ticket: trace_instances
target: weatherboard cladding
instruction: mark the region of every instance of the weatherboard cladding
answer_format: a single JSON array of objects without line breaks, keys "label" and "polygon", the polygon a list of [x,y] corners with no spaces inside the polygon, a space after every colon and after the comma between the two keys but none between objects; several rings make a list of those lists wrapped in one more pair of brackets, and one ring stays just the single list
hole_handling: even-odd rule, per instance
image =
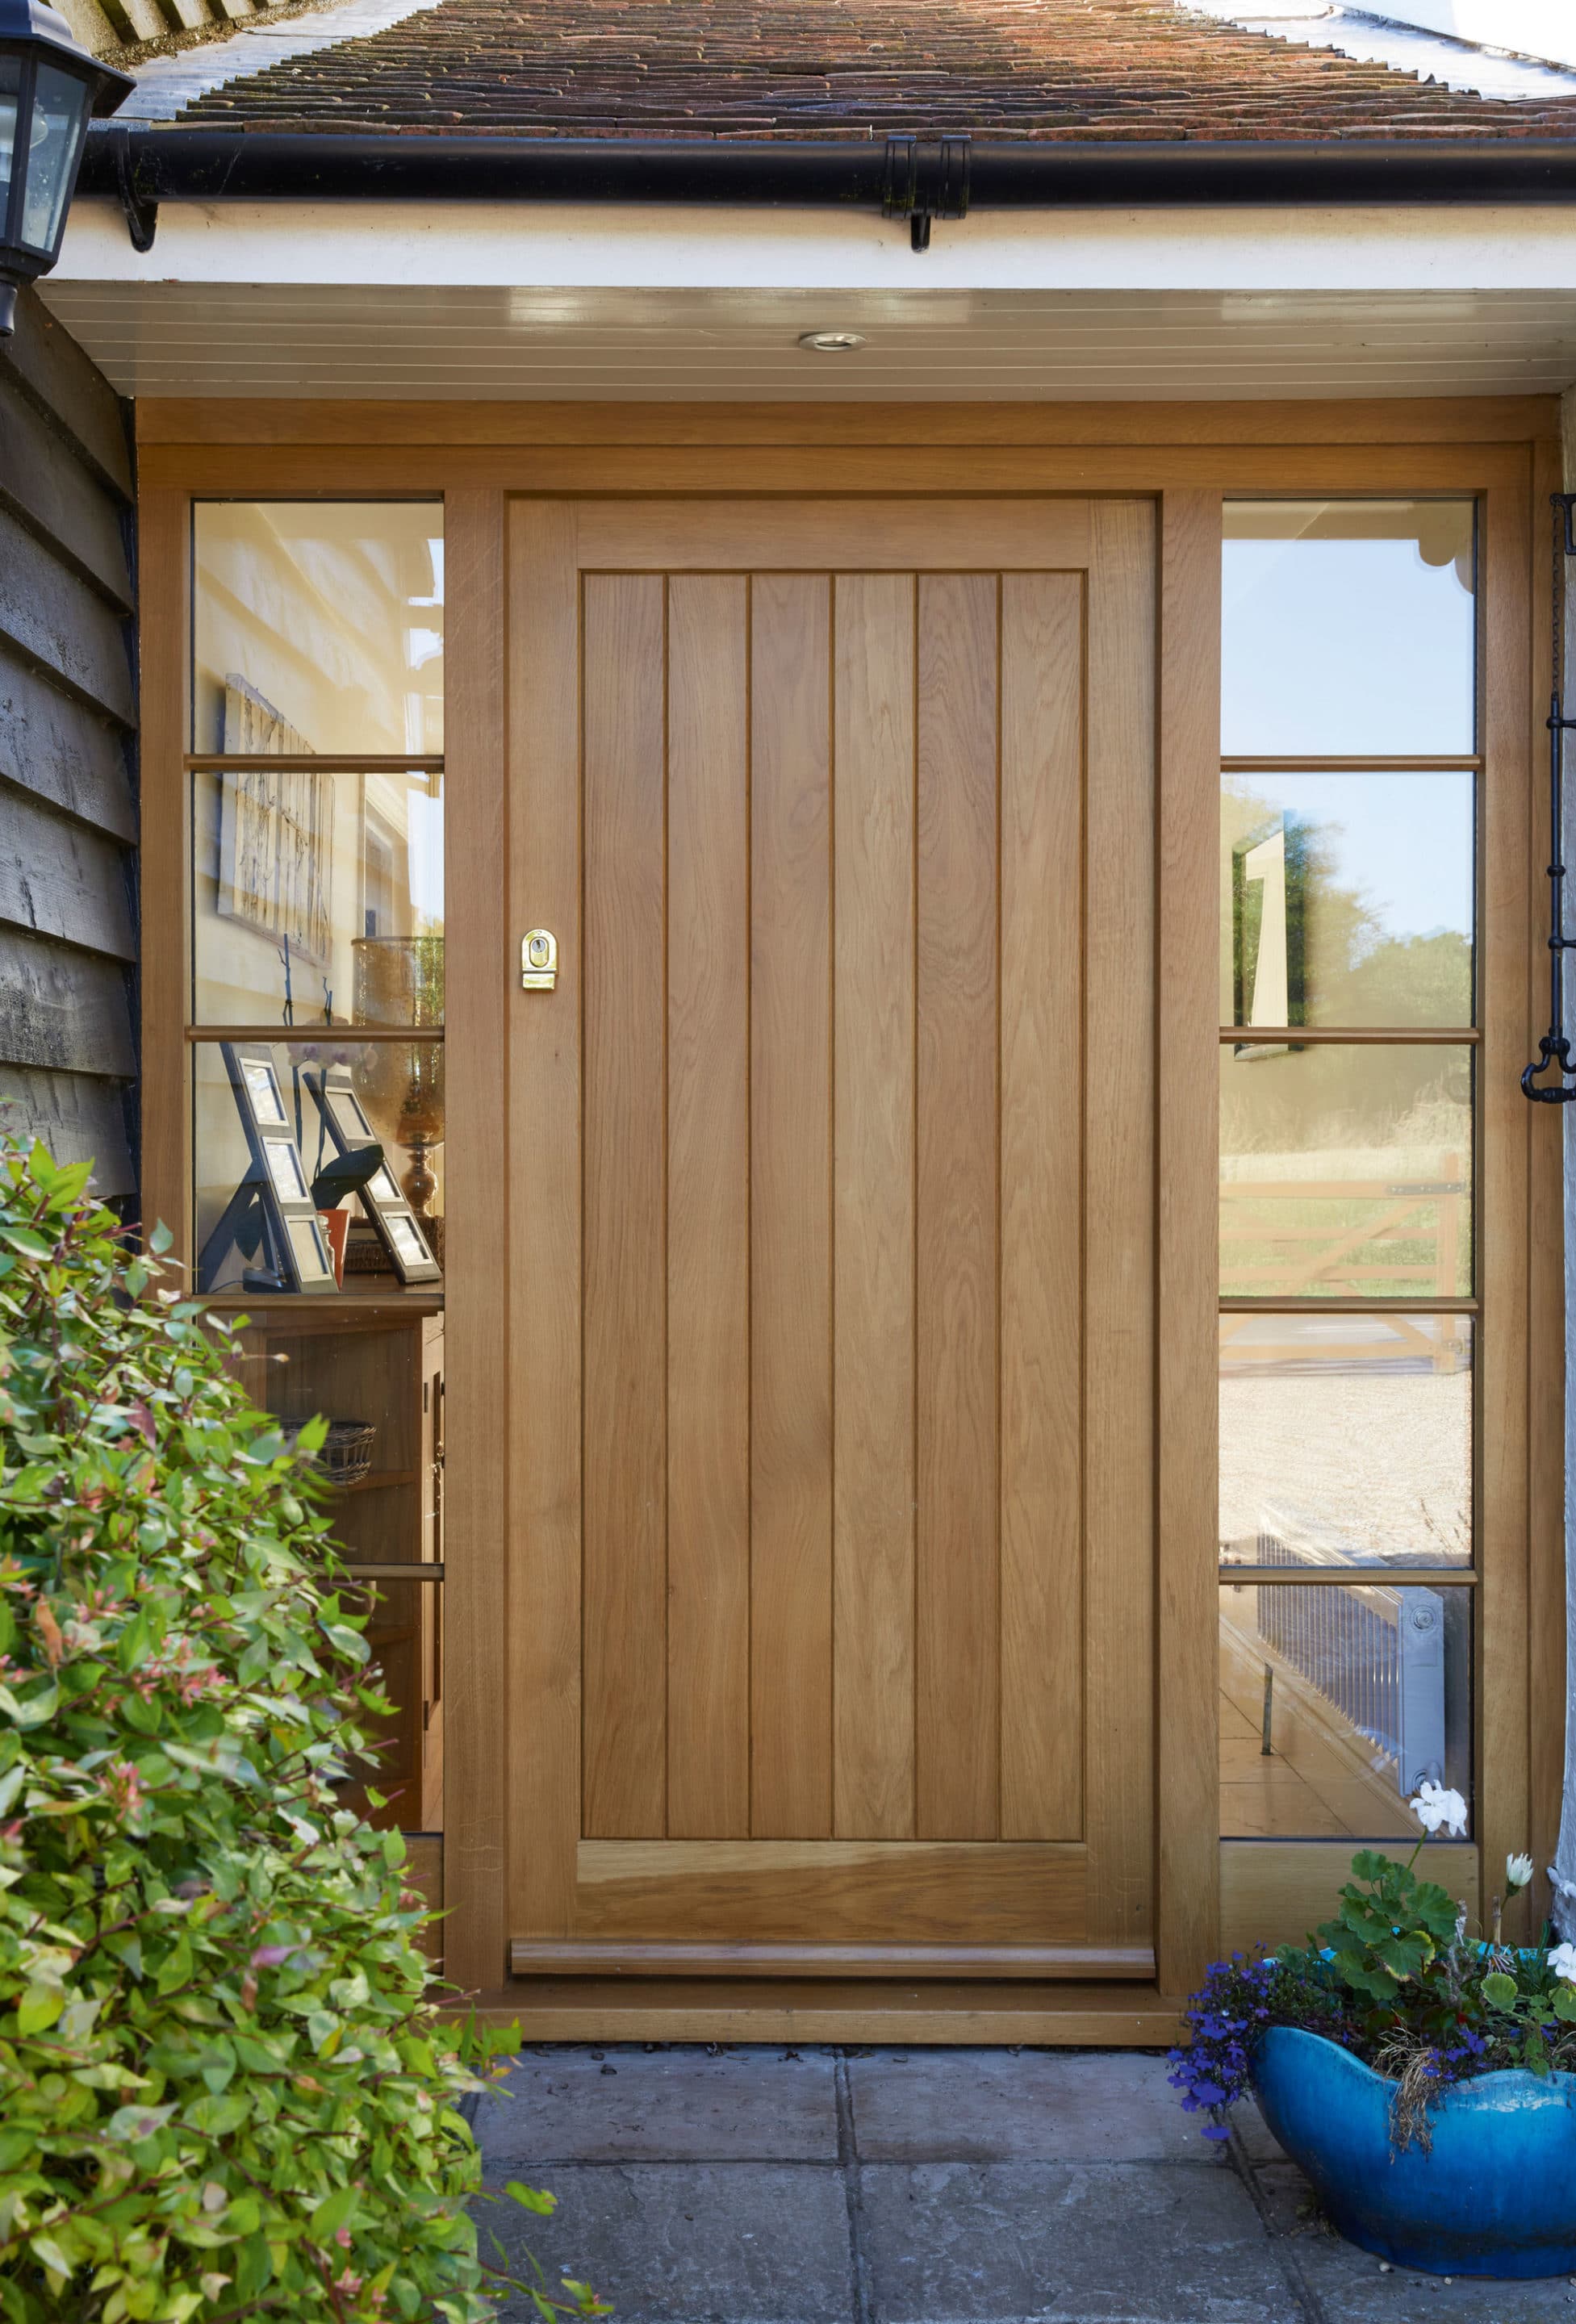
[{"label": "weatherboard cladding", "polygon": [[137,1068],[134,1031],[135,810],[132,788],[135,704],[129,630],[134,598],[128,546],[133,480],[124,411],[107,383],[30,290],[19,299],[15,336],[0,349],[0,1128],[24,1139],[41,1136],[61,1159],[93,1158],[97,1189],[106,1196],[128,1197],[134,1185],[127,1098]]},{"label": "weatherboard cladding", "polygon": [[183,122],[285,131],[346,130],[618,137],[839,137],[966,130],[982,138],[1214,140],[1576,135],[1576,100],[1492,102],[1389,69],[1178,12],[1166,0],[445,0],[387,30],[290,60],[200,97],[180,115]]}]

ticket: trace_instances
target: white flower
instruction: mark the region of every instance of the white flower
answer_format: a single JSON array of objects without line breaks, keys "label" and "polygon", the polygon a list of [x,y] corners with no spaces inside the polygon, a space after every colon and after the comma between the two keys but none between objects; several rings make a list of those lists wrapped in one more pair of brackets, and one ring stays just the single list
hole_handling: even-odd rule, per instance
[{"label": "white flower", "polygon": [[1548,1966],[1562,1979],[1576,1983],[1576,1943],[1563,1942],[1547,1954]]},{"label": "white flower", "polygon": [[1530,1854],[1513,1854],[1507,1858],[1506,1874],[1507,1887],[1511,1893],[1528,1886],[1533,1877],[1534,1867]]},{"label": "white flower", "polygon": [[1443,1827],[1453,1837],[1465,1836],[1469,1813],[1466,1803],[1460,1794],[1431,1781],[1425,1781],[1420,1784],[1417,1795],[1410,1802],[1411,1809],[1427,1833],[1435,1834]]}]

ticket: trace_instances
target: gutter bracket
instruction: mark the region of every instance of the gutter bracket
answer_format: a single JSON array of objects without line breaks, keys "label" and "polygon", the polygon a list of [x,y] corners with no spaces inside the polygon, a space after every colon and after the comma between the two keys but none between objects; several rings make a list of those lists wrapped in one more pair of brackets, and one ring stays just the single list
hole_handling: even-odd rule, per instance
[{"label": "gutter bracket", "polygon": [[137,183],[137,166],[134,159],[134,132],[118,124],[106,134],[112,147],[116,196],[122,208],[133,248],[142,254],[151,250],[156,235],[158,217],[158,200]]},{"label": "gutter bracket", "polygon": [[882,216],[888,218],[908,217],[912,249],[917,254],[929,248],[933,218],[961,219],[968,214],[970,187],[970,136],[966,134],[947,134],[924,143],[916,135],[899,133],[887,137],[883,175]]}]

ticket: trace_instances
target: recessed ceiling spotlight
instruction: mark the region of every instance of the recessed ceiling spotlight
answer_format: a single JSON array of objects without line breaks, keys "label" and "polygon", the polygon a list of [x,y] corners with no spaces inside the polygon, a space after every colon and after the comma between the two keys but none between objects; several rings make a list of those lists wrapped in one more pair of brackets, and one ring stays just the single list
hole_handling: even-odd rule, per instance
[{"label": "recessed ceiling spotlight", "polygon": [[867,344],[864,336],[857,332],[843,330],[810,331],[799,336],[797,344],[806,350],[826,354],[840,354],[857,351]]}]

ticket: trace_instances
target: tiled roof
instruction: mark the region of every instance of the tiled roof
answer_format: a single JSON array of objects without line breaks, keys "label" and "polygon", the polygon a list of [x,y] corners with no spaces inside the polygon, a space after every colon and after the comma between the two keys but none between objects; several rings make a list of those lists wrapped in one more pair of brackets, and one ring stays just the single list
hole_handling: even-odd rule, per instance
[{"label": "tiled roof", "polygon": [[446,0],[391,29],[291,60],[201,97],[180,115],[184,123],[263,129],[633,137],[879,137],[892,130],[932,134],[965,130],[981,138],[1217,140],[1576,135],[1576,98],[1516,104],[1486,100],[1410,75],[1181,12],[1165,0]]}]

